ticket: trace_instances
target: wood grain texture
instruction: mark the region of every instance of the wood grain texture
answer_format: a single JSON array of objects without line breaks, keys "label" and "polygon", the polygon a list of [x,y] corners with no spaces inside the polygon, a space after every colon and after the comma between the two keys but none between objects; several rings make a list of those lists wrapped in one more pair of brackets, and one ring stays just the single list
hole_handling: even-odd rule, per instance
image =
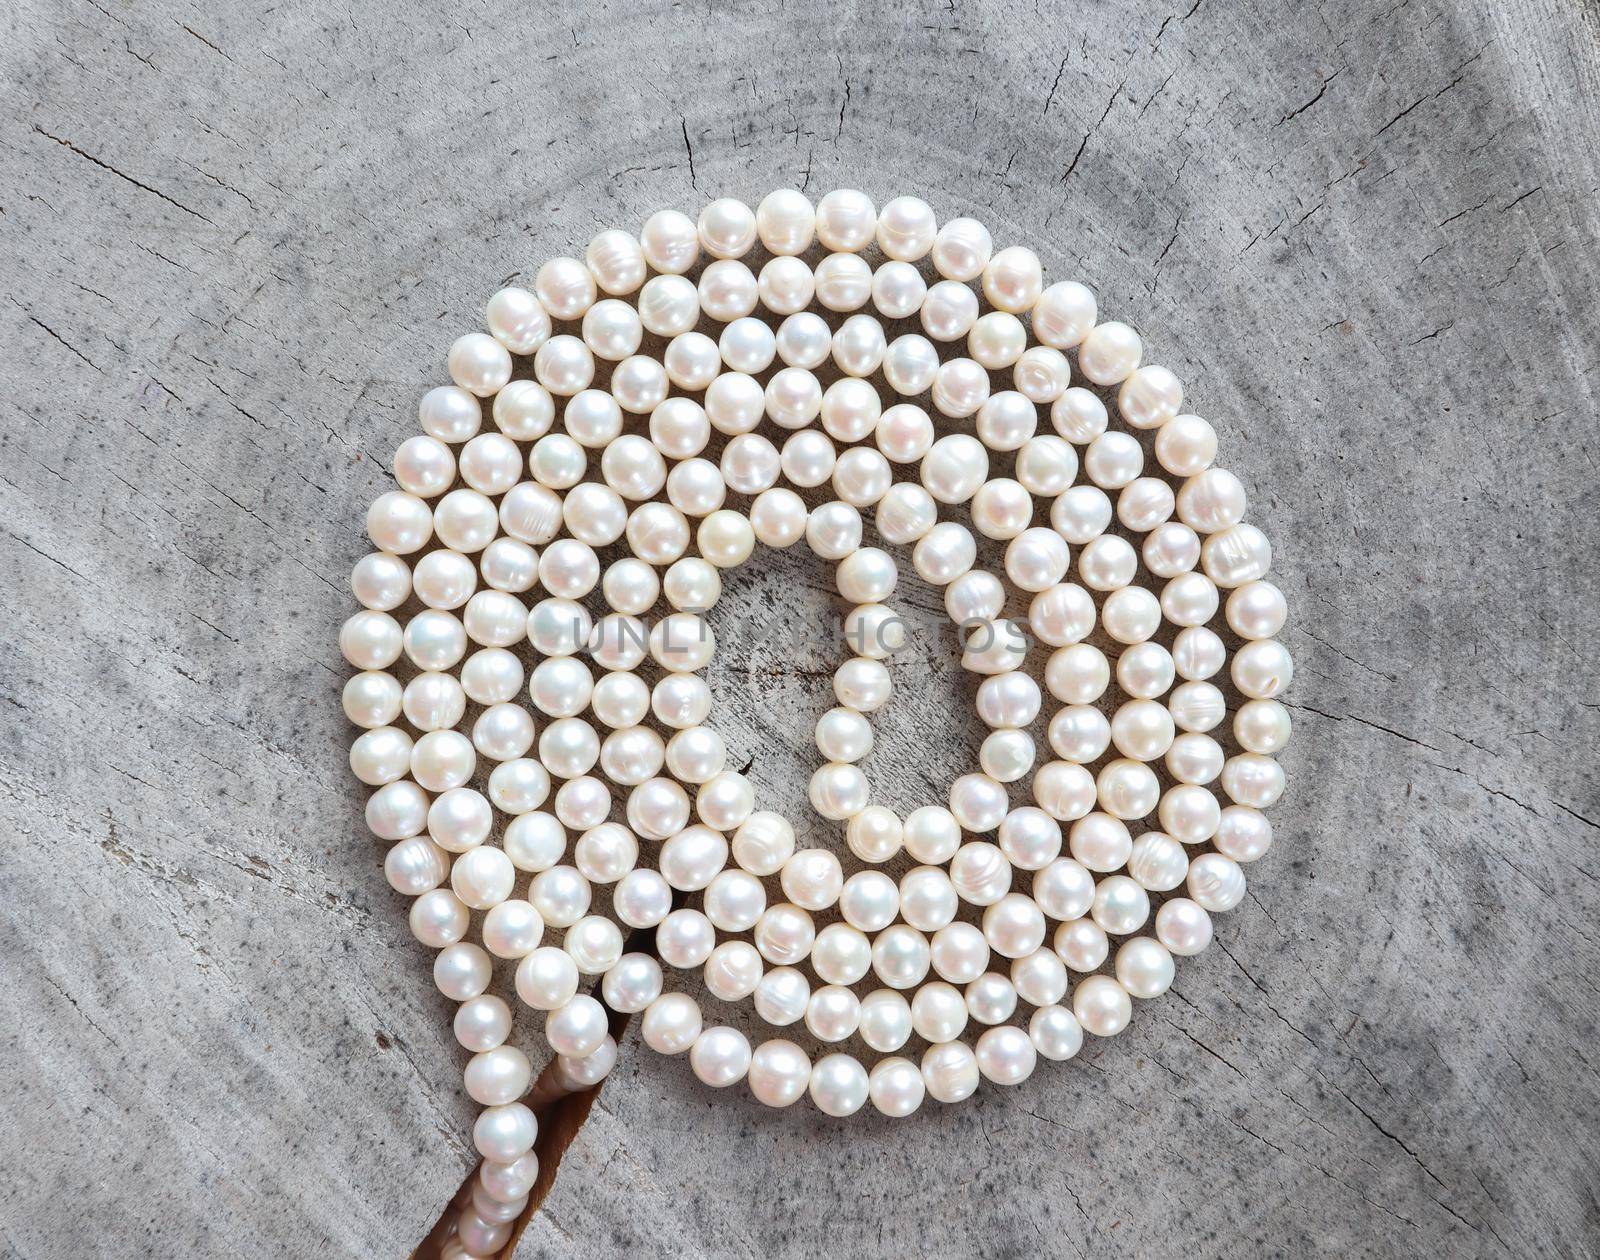
[{"label": "wood grain texture", "polygon": [[[1212,422],[1277,549],[1299,668],[1279,842],[1210,950],[1121,1037],[1013,1090],[906,1124],[771,1113],[696,1086],[685,1067],[628,1045],[519,1256],[1594,1255],[1600,1230],[1596,1032],[1600,858],[1597,463],[1600,17],[1581,0],[1027,4],[789,5],[781,17],[749,4],[280,4],[19,0],[0,38],[0,591],[0,1083],[9,1111],[0,1163],[0,1253],[22,1257],[408,1255],[472,1162],[460,1056],[347,777],[335,628],[352,607],[344,575],[364,549],[359,520],[449,343],[499,283],[655,209],[790,185],[922,192],[942,216],[972,211],[1139,326]],[[835,655],[779,609],[827,610],[825,574],[790,555],[739,580],[757,609],[718,676],[732,749],[781,805],[801,810],[810,731]],[[940,765],[974,747],[952,670],[907,671],[873,767],[892,802],[940,789]]]}]

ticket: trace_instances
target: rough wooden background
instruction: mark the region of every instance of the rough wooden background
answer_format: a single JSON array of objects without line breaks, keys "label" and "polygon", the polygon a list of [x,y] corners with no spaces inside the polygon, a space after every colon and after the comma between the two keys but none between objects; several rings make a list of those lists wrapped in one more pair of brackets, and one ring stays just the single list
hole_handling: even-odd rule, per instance
[{"label": "rough wooden background", "polygon": [[[1581,0],[1033,4],[792,5],[777,19],[748,4],[276,4],[21,0],[0,17],[0,701],[0,1253],[22,1257],[407,1255],[471,1160],[458,1049],[361,820],[336,693],[346,673],[334,646],[364,510],[453,338],[502,280],[657,208],[787,185],[923,192],[943,217],[972,211],[1141,326],[1217,428],[1279,553],[1299,668],[1280,841],[1211,949],[1122,1037],[1012,1090],[905,1124],[763,1111],[630,1044],[519,1256],[1594,1255],[1600,842],[1597,464],[1600,15]],[[735,754],[755,755],[758,783],[798,811],[812,720],[836,649],[755,624],[748,672],[720,674]],[[919,795],[926,764],[972,746],[946,719],[947,677],[904,686],[876,763],[902,800]],[[744,588],[825,611],[821,572],[789,557]]]}]

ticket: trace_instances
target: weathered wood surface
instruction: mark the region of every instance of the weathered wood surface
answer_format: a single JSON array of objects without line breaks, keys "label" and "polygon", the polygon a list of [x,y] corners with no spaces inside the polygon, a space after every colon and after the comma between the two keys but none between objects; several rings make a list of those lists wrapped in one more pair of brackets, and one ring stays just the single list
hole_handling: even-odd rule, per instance
[{"label": "weathered wood surface", "polygon": [[[1596,918],[1600,831],[1596,451],[1599,17],[1584,3],[1219,3],[793,5],[777,20],[747,5],[255,5],[23,0],[7,10],[0,47],[0,381],[0,713],[0,1090],[0,1252],[21,1257],[405,1255],[427,1230],[468,1165],[470,1112],[446,1015],[363,831],[336,697],[345,672],[333,642],[367,503],[452,338],[502,280],[655,208],[785,185],[923,192],[943,216],[974,211],[1141,326],[1217,428],[1277,548],[1300,669],[1279,843],[1212,949],[1123,1036],[1017,1089],[902,1124],[765,1113],[630,1045],[519,1256],[1594,1254],[1597,1234]],[[730,741],[776,798],[800,809],[810,727],[835,649],[791,633],[767,608],[752,625],[749,671],[721,673]],[[954,675],[905,682],[875,763],[893,798],[921,797],[926,766],[973,743],[945,719]],[[789,556],[744,589],[824,611],[824,574]]]}]

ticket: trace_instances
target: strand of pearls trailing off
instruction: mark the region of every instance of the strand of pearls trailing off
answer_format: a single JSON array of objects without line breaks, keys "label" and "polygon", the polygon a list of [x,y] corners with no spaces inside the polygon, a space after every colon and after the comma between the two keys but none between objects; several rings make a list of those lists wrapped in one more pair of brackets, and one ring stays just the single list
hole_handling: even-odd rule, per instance
[{"label": "strand of pearls trailing off", "polygon": [[[435,982],[453,1000],[484,1167],[451,1246],[469,1256],[501,1246],[536,1176],[531,1058],[511,1043],[512,1005],[488,990],[500,959],[522,1004],[539,1014],[565,1088],[599,1082],[617,1059],[607,1010],[640,1015],[646,1045],[688,1058],[698,1079],[782,1108],[807,1094],[828,1115],[910,1115],[929,1097],[948,1104],[1077,1053],[1085,1033],[1112,1037],[1212,938],[1212,914],[1235,907],[1273,832],[1262,811],[1281,795],[1291,659],[1276,637],[1287,611],[1238,478],[1213,464],[1217,436],[1126,322],[1099,322],[1093,293],[1075,280],[1045,285],[1039,258],[964,217],[939,225],[923,200],[835,190],[816,203],[784,189],[751,208],[731,198],[596,237],[582,259],[556,258],[488,301],[486,327],[450,345],[447,384],[421,398],[421,428],[394,455],[396,482],[366,514],[373,545],[351,576],[362,610],[342,626],[345,713],[360,728],[349,763],[372,792],[365,811],[418,940],[436,949]],[[818,815],[841,826],[843,846],[798,848],[792,821],[758,806],[754,785],[728,765],[706,681],[723,572],[750,559],[757,545],[807,548],[830,562],[848,613],[809,797]],[[975,769],[950,768],[948,798],[901,815],[875,803],[863,769],[905,631],[891,606],[906,553],[918,578],[943,589],[988,732]],[[719,1005],[746,1004],[780,1035],[764,1040],[708,1016],[677,978]],[[625,950],[626,932],[654,927],[657,957]],[[804,1026],[814,1054],[780,1030]]]}]

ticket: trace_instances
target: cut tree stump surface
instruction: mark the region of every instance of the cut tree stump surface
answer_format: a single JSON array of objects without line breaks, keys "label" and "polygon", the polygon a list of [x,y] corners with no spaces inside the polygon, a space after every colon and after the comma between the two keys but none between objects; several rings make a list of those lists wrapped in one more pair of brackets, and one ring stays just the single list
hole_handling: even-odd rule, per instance
[{"label": "cut tree stump surface", "polygon": [[[336,627],[354,608],[345,575],[366,548],[361,520],[453,337],[475,326],[487,294],[606,229],[728,193],[752,202],[777,185],[914,193],[1040,251],[1049,276],[1085,278],[1184,380],[1275,545],[1298,668],[1277,843],[1209,950],[1121,1036],[1009,1089],[905,1122],[769,1111],[629,1042],[518,1256],[1594,1255],[1597,1240],[1600,690],[1597,686],[1600,16],[1584,3],[1219,3],[791,5],[780,18],[749,5],[280,4],[20,0],[1,40],[0,319],[0,714],[0,1078],[8,1116],[0,1166],[0,1254],[20,1257],[407,1256],[473,1162],[462,1059],[348,775]],[[789,553],[734,579],[749,604],[714,675],[733,758],[781,808],[803,817],[811,729],[836,659],[827,571]],[[871,766],[888,804],[931,800],[976,747],[965,683],[946,659],[903,675]],[[912,582],[904,601],[931,628],[938,597]]]}]

